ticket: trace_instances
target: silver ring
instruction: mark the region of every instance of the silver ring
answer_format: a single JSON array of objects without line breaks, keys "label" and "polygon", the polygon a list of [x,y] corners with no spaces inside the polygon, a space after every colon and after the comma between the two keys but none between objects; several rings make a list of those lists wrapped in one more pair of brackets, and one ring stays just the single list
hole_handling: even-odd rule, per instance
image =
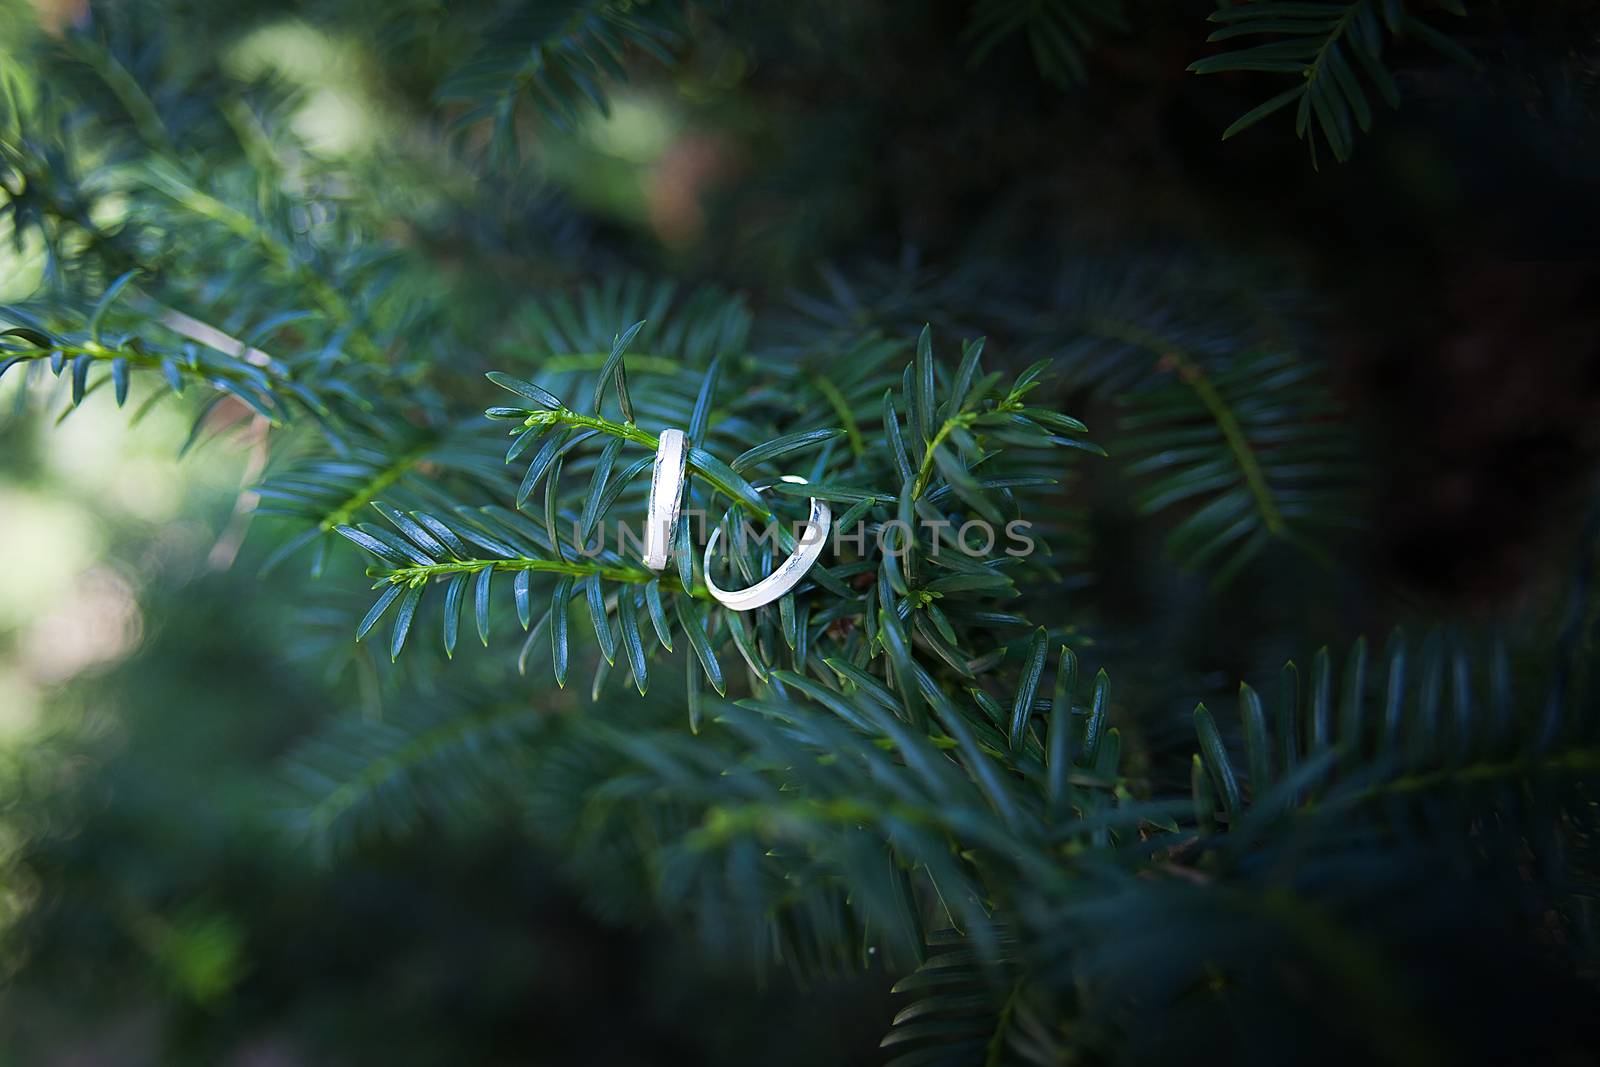
[{"label": "silver ring", "polygon": [[[768,576],[747,589],[734,591],[720,589],[711,578],[711,558],[721,527],[714,529],[707,543],[702,564],[707,589],[715,600],[734,611],[749,611],[774,602],[791,590],[815,563],[822,553],[831,521],[831,512],[826,502],[812,496],[806,531],[799,539],[796,550]],[[781,479],[792,484],[807,484],[806,479],[788,474]]]},{"label": "silver ring", "polygon": [[667,567],[680,511],[688,449],[686,436],[682,430],[669,428],[661,430],[653,464],[648,501],[643,556],[645,567],[659,572]]}]

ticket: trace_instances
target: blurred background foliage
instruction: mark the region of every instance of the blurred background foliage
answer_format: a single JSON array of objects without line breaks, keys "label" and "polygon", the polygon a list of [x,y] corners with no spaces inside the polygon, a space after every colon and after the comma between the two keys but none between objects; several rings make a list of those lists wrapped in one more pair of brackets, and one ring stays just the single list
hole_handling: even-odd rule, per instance
[{"label": "blurred background foliage", "polygon": [[[506,505],[515,487],[482,420],[488,368],[584,389],[615,333],[653,309],[620,279],[673,278],[669,322],[706,323],[749,373],[908,360],[924,322],[944,355],[983,334],[996,367],[1053,360],[1045,402],[1086,420],[1109,461],[1054,463],[1052,580],[1024,597],[1057,640],[1111,676],[1125,781],[1146,798],[1190,795],[1195,701],[1207,701],[1242,764],[1239,681],[1275,694],[1281,663],[1333,646],[1331,675],[1365,633],[1375,693],[1388,632],[1440,625],[1442,656],[1492,687],[1500,648],[1525,697],[1550,650],[1587,654],[1600,399],[1599,8],[1588,0],[1349,3],[1361,92],[1289,45],[1259,67],[1206,37],[1264,4],[1098,0],[764,3],[7,1],[0,10],[0,74],[7,86],[0,296],[67,336],[125,270],[141,271],[105,321],[134,332],[169,306],[280,356],[296,384],[382,399],[361,433],[374,455],[416,457],[391,490],[423,500],[436,470]],[[688,733],[680,665],[639,701],[624,683],[589,701],[590,648],[567,688],[467,633],[447,672],[431,629],[398,662],[349,636],[370,601],[356,554],[330,534],[256,577],[305,521],[257,513],[250,488],[321,454],[305,414],[270,449],[250,384],[129,415],[163,388],[138,376],[123,412],[104,383],[76,404],[68,372],[0,378],[0,858],[0,1038],[14,1063],[876,1063],[910,960],[820,958],[753,970],[733,916],[674,917],[650,826],[595,827],[641,794],[705,813],[670,756],[746,749]],[[1283,1062],[1286,1047],[1316,1062],[1594,1062],[1593,788],[1555,818],[1567,867],[1545,879],[1541,843],[1517,839],[1492,878],[1449,851],[1449,834],[1285,836],[1282,853],[1157,858],[1248,894],[1283,856],[1316,858],[1292,884],[1360,932],[1357,948],[1241,979],[1279,947],[1251,909],[1130,877],[1104,896],[1073,900],[1105,940],[1051,942],[1027,906],[1028,952],[1003,1013],[1021,1037],[971,1041],[969,1012],[902,1017],[906,1043],[957,1062]],[[667,331],[628,356],[641,395],[708,353]],[[1310,117],[1297,131],[1296,98],[1223,142],[1223,130],[1302,78]],[[649,774],[617,756],[609,731],[662,741]],[[1198,986],[1163,987],[1172,958],[1206,960]],[[1471,823],[1478,845],[1517,803],[1501,796]],[[437,763],[413,768],[395,754],[443,738]],[[1538,699],[1521,703],[1517,727],[1538,730]]]}]

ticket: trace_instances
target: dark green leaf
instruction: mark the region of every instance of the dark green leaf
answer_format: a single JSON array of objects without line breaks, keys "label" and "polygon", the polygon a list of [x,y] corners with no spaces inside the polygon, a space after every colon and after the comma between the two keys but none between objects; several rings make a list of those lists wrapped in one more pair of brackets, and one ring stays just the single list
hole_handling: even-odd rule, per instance
[{"label": "dark green leaf", "polygon": [[1298,668],[1291,660],[1281,669],[1279,698],[1276,709],[1275,726],[1281,772],[1285,779],[1293,777],[1298,763],[1299,751],[1299,739]]},{"label": "dark green leaf", "polygon": [[532,401],[544,410],[557,410],[563,406],[559,399],[553,394],[532,382],[496,371],[489,371],[486,375],[489,381],[505,389]]},{"label": "dark green leaf", "polygon": [[646,693],[648,686],[647,663],[637,621],[637,605],[624,593],[618,597],[618,613],[622,638],[632,677],[641,696]]},{"label": "dark green leaf", "polygon": [[671,626],[665,614],[660,592],[660,580],[656,579],[646,584],[644,592],[647,609],[655,632],[663,648],[669,652],[673,651],[671,636]]},{"label": "dark green leaf", "polygon": [[1088,721],[1086,725],[1084,750],[1082,764],[1093,768],[1095,764],[1109,711],[1109,678],[1105,670],[1101,669],[1096,675]]},{"label": "dark green leaf", "polygon": [[399,566],[403,561],[403,556],[370,535],[347,525],[340,525],[335,528],[338,533],[391,566]]},{"label": "dark green leaf", "polygon": [[555,679],[559,687],[564,687],[568,672],[569,655],[568,634],[569,603],[575,578],[568,575],[560,578],[553,593],[550,610],[553,666]]},{"label": "dark green leaf", "polygon": [[1310,729],[1309,752],[1320,752],[1332,744],[1332,726],[1331,667],[1328,649],[1324,647],[1314,655],[1311,683]]},{"label": "dark green leaf", "polygon": [[1399,742],[1404,713],[1405,688],[1407,683],[1406,662],[1406,646],[1403,634],[1396,628],[1391,638],[1388,653],[1388,673],[1386,683],[1385,710],[1381,727],[1381,748],[1386,752],[1393,751]]},{"label": "dark green leaf", "polygon": [[449,552],[442,543],[413,519],[380,502],[374,501],[372,507],[399,530],[408,539],[430,558],[447,556]]},{"label": "dark green leaf", "polygon": [[1354,644],[1349,652],[1341,687],[1339,738],[1342,751],[1341,762],[1346,769],[1353,768],[1360,760],[1364,729],[1366,654],[1366,640],[1361,636]]},{"label": "dark green leaf", "polygon": [[1047,656],[1048,640],[1045,628],[1039,627],[1034,632],[1024,659],[1018,686],[1011,713],[1008,740],[1013,751],[1020,750],[1026,737],[1035,699]]},{"label": "dark green leaf", "polygon": [[691,667],[684,670],[686,682],[686,701],[689,713],[689,725],[691,734],[698,734],[703,712],[702,673]]},{"label": "dark green leaf", "polygon": [[414,521],[433,535],[444,548],[445,553],[459,560],[472,559],[472,552],[460,537],[440,520],[424,512],[412,512],[411,517]]},{"label": "dark green leaf", "polygon": [[760,656],[753,637],[747,629],[743,613],[729,611],[725,615],[731,637],[736,649],[745,660],[751,671],[763,683],[768,680],[769,669]]},{"label": "dark green leaf", "polygon": [[475,616],[476,627],[482,643],[487,648],[489,635],[489,616],[491,583],[494,566],[485,566],[477,572],[474,588]]},{"label": "dark green leaf", "polygon": [[1195,707],[1194,718],[1202,755],[1210,778],[1221,794],[1225,810],[1231,815],[1241,809],[1241,799],[1238,784],[1224,745],[1210,712],[1203,703]]},{"label": "dark green leaf", "polygon": [[551,427],[541,424],[537,424],[520,430],[505,454],[505,462],[508,464],[514,461],[549,431]]},{"label": "dark green leaf", "polygon": [[612,631],[607,617],[601,576],[597,572],[584,580],[585,590],[590,617],[603,658],[609,664],[614,664],[616,649]]},{"label": "dark green leaf", "polygon": [[101,321],[108,310],[124,289],[140,271],[130,270],[120,275],[111,282],[94,306],[88,318],[87,329],[92,340],[96,343],[101,341],[100,327]]},{"label": "dark green leaf", "polygon": [[623,438],[613,437],[603,447],[596,463],[580,517],[580,530],[578,542],[580,548],[588,544],[589,538],[601,516],[600,507],[605,497],[605,490],[617,457],[624,443]]},{"label": "dark green leaf", "polygon": [[646,323],[640,319],[614,338],[611,351],[598,376],[594,398],[594,411],[599,414],[605,390],[615,379],[619,401],[624,419],[630,424],[635,422],[634,413],[627,386],[624,359],[625,351]]},{"label": "dark green leaf", "polygon": [[443,639],[447,657],[452,657],[457,643],[461,611],[463,606],[465,589],[469,576],[468,572],[464,572],[452,576],[447,586],[444,604]]},{"label": "dark green leaf", "polygon": [[846,435],[843,429],[821,429],[787,434],[748,450],[740,455],[732,462],[731,467],[734,471],[742,473],[762,463],[816,447]]},{"label": "dark green leaf", "polygon": [[1070,788],[1069,775],[1072,762],[1071,746],[1072,736],[1072,703],[1076,694],[1078,671],[1078,658],[1069,647],[1062,646],[1054,683],[1048,741],[1048,791],[1053,813],[1058,817],[1063,814]]},{"label": "dark green leaf", "polygon": [[525,631],[529,628],[531,617],[530,590],[531,578],[531,572],[524,570],[518,570],[514,578],[513,583],[514,602],[520,625]]},{"label": "dark green leaf", "polygon": [[547,438],[531,462],[518,489],[514,504],[519,510],[543,476],[560,455],[562,447],[570,437],[570,432],[565,429],[558,429]]},{"label": "dark green leaf", "polygon": [[680,594],[673,599],[680,624],[687,636],[701,664],[707,679],[719,695],[727,695],[721,669],[706,634],[704,617],[699,608],[686,596]]},{"label": "dark green leaf", "polygon": [[115,399],[117,406],[122,408],[126,401],[129,389],[129,364],[127,358],[123,356],[116,356],[111,363],[111,370]]},{"label": "dark green leaf", "polygon": [[80,354],[74,358],[72,365],[71,380],[71,401],[74,406],[80,405],[86,392],[88,374],[93,362],[93,357],[87,354]]},{"label": "dark green leaf", "polygon": [[360,642],[405,590],[404,585],[390,584],[380,596],[358,626],[355,640]]},{"label": "dark green leaf", "polygon": [[1248,685],[1240,683],[1240,706],[1252,796],[1258,799],[1271,783],[1270,776],[1270,751],[1263,706],[1258,694]]},{"label": "dark green leaf", "polygon": [[919,435],[925,443],[930,442],[934,435],[934,375],[931,345],[931,326],[925,325],[918,339],[915,357],[914,395],[912,402],[913,415]]},{"label": "dark green leaf", "polygon": [[690,446],[698,447],[703,446],[708,428],[711,408],[714,398],[721,365],[721,356],[712,359],[705,372],[691,417],[688,435]]},{"label": "dark green leaf", "polygon": [[883,397],[883,421],[892,456],[895,462],[895,468],[903,485],[913,482],[914,474],[900,430],[897,417],[892,400],[892,390],[886,390]]},{"label": "dark green leaf", "polygon": [[558,455],[545,481],[543,514],[546,534],[549,541],[551,551],[556,560],[564,562],[568,559],[561,543],[557,509],[557,495],[563,460]]},{"label": "dark green leaf", "polygon": [[424,586],[419,584],[408,588],[401,601],[396,618],[391,643],[391,659],[397,659],[403,647],[410,630],[418,604],[423,594]]},{"label": "dark green leaf", "polygon": [[958,368],[952,387],[951,395],[941,409],[942,416],[947,419],[961,411],[966,401],[976,375],[985,345],[985,338],[981,338],[963,343],[963,356]]}]

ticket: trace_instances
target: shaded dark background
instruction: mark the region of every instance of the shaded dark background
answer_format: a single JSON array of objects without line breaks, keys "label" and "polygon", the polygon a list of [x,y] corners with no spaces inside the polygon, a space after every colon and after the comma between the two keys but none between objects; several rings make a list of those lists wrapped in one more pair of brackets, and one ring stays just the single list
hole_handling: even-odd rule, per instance
[{"label": "shaded dark background", "polygon": [[[1206,51],[1206,3],[1134,3],[1131,34],[1106,36],[1083,87],[1064,90],[1040,78],[1020,41],[971,64],[966,3],[730,4],[695,24],[681,69],[638,62],[636,94],[670,101],[675,120],[646,157],[619,162],[582,137],[551,136],[539,175],[506,179],[503,216],[471,227],[419,223],[408,238],[439,261],[503,262],[510,278],[535,283],[543,268],[519,229],[533,218],[517,181],[535,182],[578,210],[578,241],[597,269],[626,266],[746,289],[769,322],[791,315],[790,292],[820,293],[819,262],[857,279],[873,264],[916,263],[904,300],[876,306],[888,325],[942,315],[941,330],[988,334],[995,351],[1016,339],[1007,307],[1045,300],[1066,261],[1182,260],[1259,273],[1264,291],[1292,291],[1308,348],[1322,357],[1371,466],[1360,534],[1325,568],[1275,556],[1218,596],[1161,557],[1162,522],[1134,516],[1112,474],[1092,476],[1074,490],[1091,509],[1093,587],[1084,596],[1111,653],[1157,643],[1172,676],[1132,678],[1129,706],[1145,700],[1156,745],[1167,715],[1277,657],[1428,614],[1480,618],[1537,607],[1566,580],[1580,519],[1593,497],[1600,404],[1600,3],[1479,2],[1449,30],[1484,63],[1473,72],[1419,48],[1392,57],[1406,102],[1359,140],[1353,161],[1314,168],[1283,115],[1223,144],[1218,131],[1274,89],[1253,75],[1196,78],[1183,68]],[[254,580],[264,539],[249,539],[231,567],[204,563],[230,526],[240,457],[202,453],[221,475],[173,474],[181,504],[158,518],[116,511],[49,463],[59,440],[43,412],[23,411],[0,428],[0,509],[69,507],[100,533],[84,568],[110,567],[129,587],[143,628],[104,661],[31,683],[36,712],[5,744],[6,986],[0,1031],[15,1063],[871,1063],[893,1003],[881,974],[798,987],[775,975],[758,982],[670,929],[600,918],[553,856],[530,844],[509,814],[468,834],[435,827],[322,866],[281,829],[279,759],[351,694],[290,653],[297,585]],[[285,19],[361,50],[364,5],[169,5],[164,8],[197,52],[219,51]],[[400,116],[423,114],[453,41],[428,21],[450,17],[419,4],[400,49],[356,72]],[[0,629],[0,664],[27,676],[31,623]],[[1492,956],[1438,977],[1467,986],[1495,970]],[[1069,408],[1097,426],[1111,417],[1086,395]],[[154,431],[149,455],[170,455],[174,427]],[[1587,993],[1552,976],[1550,1002]],[[176,549],[164,537],[180,520],[189,535]],[[90,17],[67,3],[50,17]]]}]

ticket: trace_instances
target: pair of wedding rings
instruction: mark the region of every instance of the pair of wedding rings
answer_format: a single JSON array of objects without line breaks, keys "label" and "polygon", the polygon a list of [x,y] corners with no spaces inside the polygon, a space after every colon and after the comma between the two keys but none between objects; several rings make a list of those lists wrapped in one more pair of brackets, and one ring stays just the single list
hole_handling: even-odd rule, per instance
[{"label": "pair of wedding rings", "polygon": [[[682,430],[667,428],[659,435],[649,490],[643,557],[646,567],[657,572],[667,568],[680,514],[689,444]],[[711,560],[721,528],[714,529],[706,545],[702,563],[707,589],[713,598],[733,611],[750,611],[776,601],[796,586],[821,555],[832,515],[826,502],[812,497],[806,534],[799,538],[795,551],[764,579],[743,590],[723,590],[711,578]],[[781,480],[796,484],[807,484],[804,478],[788,475]]]}]

